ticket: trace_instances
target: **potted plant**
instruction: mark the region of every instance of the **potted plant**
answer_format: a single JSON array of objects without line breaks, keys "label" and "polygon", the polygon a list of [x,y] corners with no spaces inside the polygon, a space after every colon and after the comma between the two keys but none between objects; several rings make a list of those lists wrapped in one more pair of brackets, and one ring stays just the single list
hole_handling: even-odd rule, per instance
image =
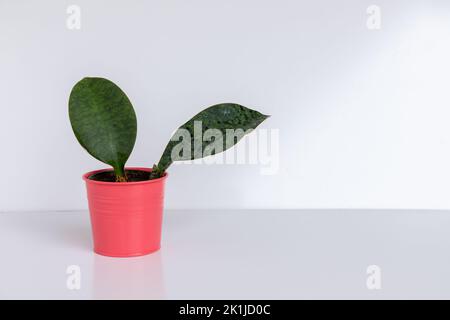
[{"label": "potted plant", "polygon": [[137,124],[135,112],[129,99],[119,87],[107,79],[90,77],[80,80],[72,89],[69,100],[69,117],[74,134],[83,148],[94,157],[113,168],[88,172],[82,176],[86,184],[89,208],[94,241],[94,251],[102,255],[120,257],[141,256],[160,249],[164,191],[164,185],[168,175],[167,170],[174,161],[199,159],[207,155],[214,155],[231,147],[268,117],[259,112],[237,104],[225,103],[212,106],[202,111],[181,126],[175,133],[167,145],[158,163],[149,168],[124,167],[133,149],[136,140]]}]

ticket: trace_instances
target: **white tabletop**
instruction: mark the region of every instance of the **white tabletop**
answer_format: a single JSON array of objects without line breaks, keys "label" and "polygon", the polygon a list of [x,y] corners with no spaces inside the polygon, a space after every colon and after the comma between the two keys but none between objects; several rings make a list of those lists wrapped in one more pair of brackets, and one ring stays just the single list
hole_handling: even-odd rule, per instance
[{"label": "white tabletop", "polygon": [[[165,211],[162,249],[156,253],[137,258],[110,258],[93,254],[88,212],[16,213],[0,213],[0,298],[49,299],[105,299],[109,298],[138,299],[332,299],[450,298],[450,211],[375,210],[243,210],[239,211]],[[67,268],[72,265],[79,266],[81,288],[69,290]],[[368,289],[367,278],[376,276],[374,283],[381,284],[381,289]],[[381,273],[367,274],[367,268],[375,264]]]}]

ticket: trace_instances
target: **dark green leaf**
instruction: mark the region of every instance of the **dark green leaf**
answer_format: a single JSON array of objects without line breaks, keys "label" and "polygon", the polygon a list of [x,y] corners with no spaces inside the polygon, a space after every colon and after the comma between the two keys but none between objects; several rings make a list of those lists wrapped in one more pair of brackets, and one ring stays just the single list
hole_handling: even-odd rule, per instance
[{"label": "dark green leaf", "polygon": [[[160,176],[170,165],[173,161],[180,160],[192,160],[204,157],[207,150],[209,155],[220,153],[231,147],[235,144],[246,134],[255,128],[268,117],[255,110],[250,109],[237,104],[227,103],[212,106],[202,111],[180,127],[174,135],[166,147],[162,156],[157,166],[154,166],[155,176]],[[178,154],[180,144],[187,136],[191,141],[183,141],[189,143],[191,149]],[[209,129],[217,129],[214,131],[209,130],[209,134],[214,137],[208,138],[205,132]],[[230,130],[236,130],[237,135],[234,137],[229,134]],[[177,150],[178,159],[173,157],[173,150]],[[215,141],[215,146],[220,145],[220,148],[210,148]],[[201,123],[201,130],[199,125]]]},{"label": "dark green leaf", "polygon": [[137,128],[136,116],[130,100],[120,88],[112,82],[106,79],[100,78],[84,78],[75,85],[71,92],[69,102],[69,114],[72,127],[76,137],[81,145],[95,158],[113,167],[117,176],[123,176],[125,163],[133,149],[135,143]]}]

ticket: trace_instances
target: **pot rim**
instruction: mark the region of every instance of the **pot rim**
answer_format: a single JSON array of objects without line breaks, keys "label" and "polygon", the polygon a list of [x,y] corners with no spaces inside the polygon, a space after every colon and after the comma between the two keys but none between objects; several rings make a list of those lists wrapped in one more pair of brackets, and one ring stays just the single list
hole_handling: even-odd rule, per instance
[{"label": "pot rim", "polygon": [[[166,171],[163,176],[159,178],[150,180],[130,182],[109,182],[93,180],[89,179],[89,177],[100,172],[113,171],[113,169],[109,168],[104,168],[106,169],[101,169],[88,172],[83,175],[82,178],[86,183],[93,184],[103,185],[116,186],[125,186],[138,185],[154,183],[161,182],[165,180],[167,178],[168,174]],[[151,172],[153,168],[139,167],[125,167],[125,170],[138,170],[142,171]]]}]

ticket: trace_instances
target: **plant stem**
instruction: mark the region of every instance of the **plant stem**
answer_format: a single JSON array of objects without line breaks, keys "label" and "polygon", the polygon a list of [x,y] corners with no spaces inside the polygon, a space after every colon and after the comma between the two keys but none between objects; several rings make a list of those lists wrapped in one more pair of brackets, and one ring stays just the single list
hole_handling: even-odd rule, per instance
[{"label": "plant stem", "polygon": [[114,170],[116,178],[116,182],[127,182],[127,177],[125,171],[123,167],[114,167]]},{"label": "plant stem", "polygon": [[152,171],[150,175],[150,180],[152,179],[156,179],[161,177],[164,173],[164,171],[161,171],[159,167],[155,164],[152,169]]}]

